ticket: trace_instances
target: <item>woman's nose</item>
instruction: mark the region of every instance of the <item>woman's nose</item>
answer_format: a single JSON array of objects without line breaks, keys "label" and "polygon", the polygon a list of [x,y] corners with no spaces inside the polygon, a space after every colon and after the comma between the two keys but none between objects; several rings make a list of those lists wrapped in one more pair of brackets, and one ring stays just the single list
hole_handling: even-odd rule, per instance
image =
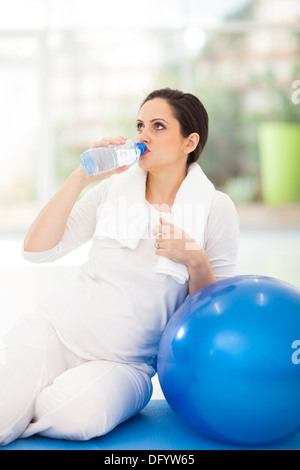
[{"label": "woman's nose", "polygon": [[139,138],[141,142],[149,142],[150,139],[149,134],[146,128],[142,129],[139,133]]}]

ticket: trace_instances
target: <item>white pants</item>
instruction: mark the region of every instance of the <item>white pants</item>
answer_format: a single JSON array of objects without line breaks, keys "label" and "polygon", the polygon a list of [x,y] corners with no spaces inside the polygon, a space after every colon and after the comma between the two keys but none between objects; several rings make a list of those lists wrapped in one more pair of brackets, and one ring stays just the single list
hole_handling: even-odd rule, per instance
[{"label": "white pants", "polygon": [[47,437],[77,440],[85,440],[105,434],[124,421],[140,411],[150,400],[152,392],[151,377],[132,365],[107,361],[108,360],[85,361],[72,353],[60,341],[51,325],[40,316],[28,314],[21,317],[4,339],[4,346],[0,351],[0,445],[5,445],[19,437],[27,437],[37,433]]}]

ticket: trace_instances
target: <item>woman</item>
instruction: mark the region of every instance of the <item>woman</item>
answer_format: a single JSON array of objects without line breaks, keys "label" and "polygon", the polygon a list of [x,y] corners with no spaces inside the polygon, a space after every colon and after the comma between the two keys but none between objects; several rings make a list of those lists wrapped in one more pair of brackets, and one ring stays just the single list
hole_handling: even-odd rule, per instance
[{"label": "woman", "polygon": [[[40,213],[27,233],[24,243],[24,257],[33,262],[49,262],[57,259],[93,237],[93,242],[88,261],[76,276],[59,291],[49,295],[35,313],[22,316],[6,337],[0,368],[0,443],[4,445],[19,437],[26,437],[36,433],[49,437],[82,440],[102,435],[141,410],[149,401],[152,391],[151,378],[155,373],[155,361],[160,338],[167,322],[186,297],[219,279],[233,275],[238,245],[238,218],[230,197],[216,190],[196,163],[206,143],[208,132],[208,118],[205,108],[195,96],[175,90],[163,89],[149,94],[140,107],[137,122],[137,140],[146,144],[147,151],[134,166],[121,168],[97,177],[87,176],[81,166],[70,174],[63,186]],[[125,137],[101,139],[93,147],[125,143]],[[99,182],[77,202],[79,195],[85,187],[99,178]]]}]

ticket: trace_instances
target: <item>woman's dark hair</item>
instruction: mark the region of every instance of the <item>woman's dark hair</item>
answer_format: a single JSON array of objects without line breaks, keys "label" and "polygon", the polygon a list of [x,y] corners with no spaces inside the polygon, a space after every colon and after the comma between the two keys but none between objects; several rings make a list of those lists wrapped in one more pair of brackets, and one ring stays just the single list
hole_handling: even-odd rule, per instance
[{"label": "woman's dark hair", "polygon": [[188,165],[198,160],[203,150],[208,138],[208,124],[209,120],[207,112],[203,104],[197,97],[192,94],[168,88],[162,88],[164,89],[159,89],[152,92],[143,100],[141,107],[148,101],[156,98],[165,99],[172,108],[174,113],[174,117],[179,121],[181,133],[183,137],[188,137],[190,134],[195,132],[199,134],[199,143],[194,151],[189,154],[187,164]]}]

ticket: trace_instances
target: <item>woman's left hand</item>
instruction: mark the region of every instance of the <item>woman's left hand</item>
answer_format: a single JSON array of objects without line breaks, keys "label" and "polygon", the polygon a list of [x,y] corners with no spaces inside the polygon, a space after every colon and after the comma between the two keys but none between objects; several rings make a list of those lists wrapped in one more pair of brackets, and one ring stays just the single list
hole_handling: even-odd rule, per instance
[{"label": "woman's left hand", "polygon": [[205,251],[202,247],[183,230],[160,217],[160,225],[153,227],[152,233],[156,236],[155,243],[156,255],[164,256],[172,260],[186,265],[189,272],[189,279],[188,283],[190,296],[204,287],[217,281],[216,280]]},{"label": "woman's left hand", "polygon": [[156,255],[164,256],[172,260],[189,266],[193,266],[197,260],[200,261],[201,255],[200,253],[202,249],[200,245],[195,242],[185,231],[169,222],[160,217],[160,225],[154,226],[152,232],[156,237],[154,245],[156,250]]}]

